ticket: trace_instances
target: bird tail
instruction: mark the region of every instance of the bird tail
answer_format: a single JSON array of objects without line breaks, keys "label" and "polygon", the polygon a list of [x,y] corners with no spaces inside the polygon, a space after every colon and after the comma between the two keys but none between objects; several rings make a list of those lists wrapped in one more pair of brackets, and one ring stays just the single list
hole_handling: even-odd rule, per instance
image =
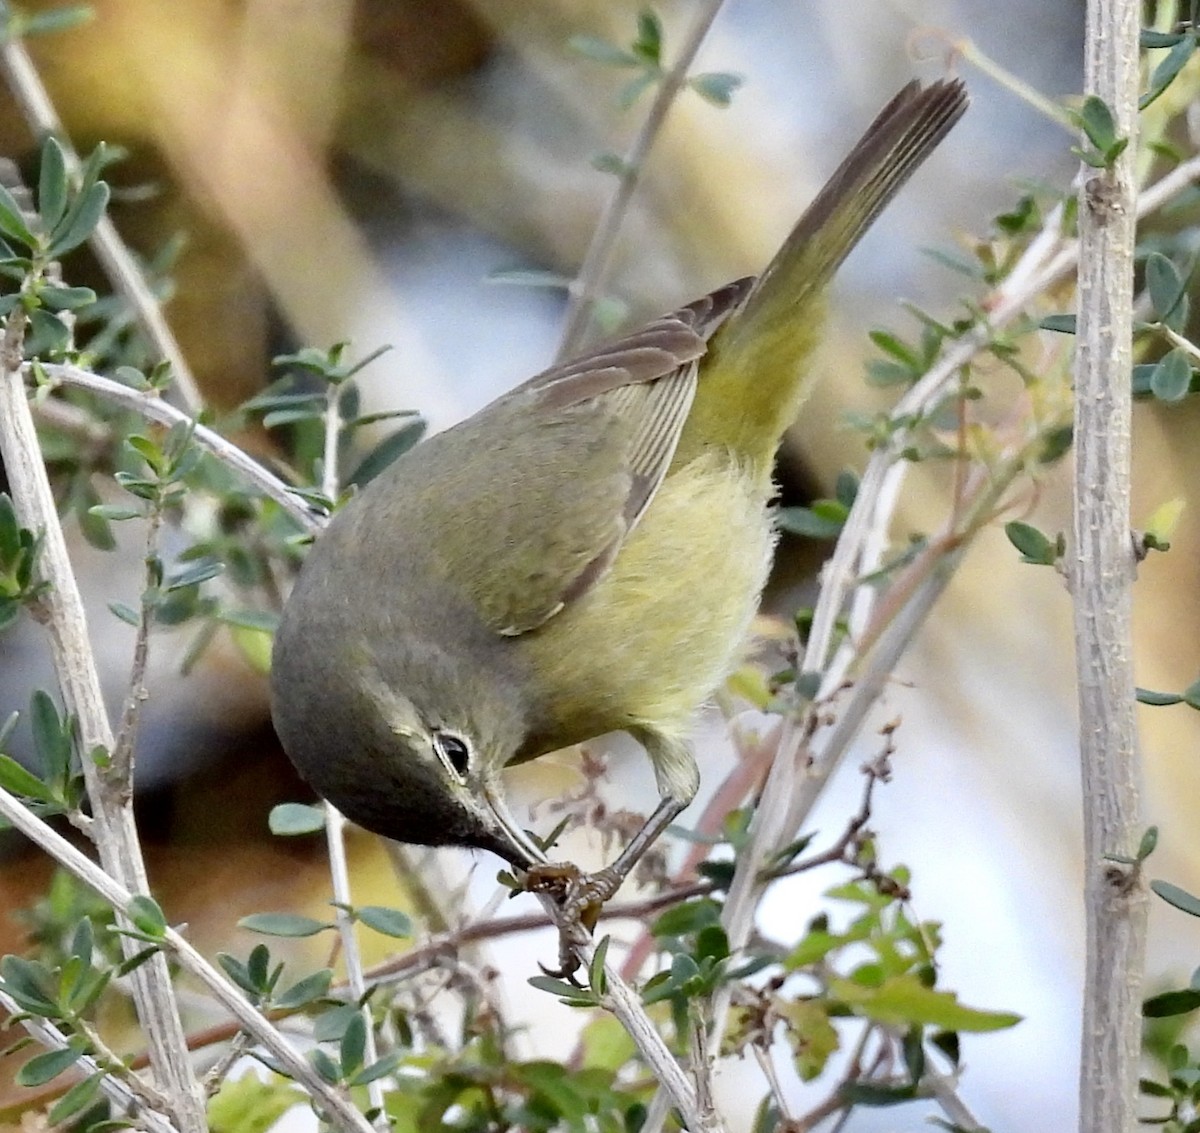
[{"label": "bird tail", "polygon": [[890,200],[941,141],[966,109],[968,99],[962,81],[940,81],[923,88],[916,80],[903,88],[883,109],[806,210],[777,254],[750,290],[741,308],[715,333],[701,367],[701,378],[681,449],[722,443],[769,469],[782,434],[795,419],[806,392],[803,368],[820,335],[824,292],[831,276]]}]

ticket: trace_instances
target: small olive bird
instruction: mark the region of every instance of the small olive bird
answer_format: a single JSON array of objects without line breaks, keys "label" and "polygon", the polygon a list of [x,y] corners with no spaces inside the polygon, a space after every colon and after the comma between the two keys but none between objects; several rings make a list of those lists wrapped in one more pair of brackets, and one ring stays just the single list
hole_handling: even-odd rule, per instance
[{"label": "small olive bird", "polygon": [[501,777],[505,767],[614,731],[626,731],[642,744],[654,767],[661,802],[610,867],[573,880],[563,899],[578,913],[597,909],[698,790],[698,772],[687,738],[692,716],[730,672],[759,600],[776,540],[770,505],[775,454],[805,395],[805,363],[820,335],[825,294],[831,275],[886,204],[962,115],[969,101],[961,81],[906,85],[874,121],[799,221],[761,277],[739,280],[567,363],[548,369],[395,461],[341,510],[313,546],[283,612],[273,651],[272,704],[277,733],[303,778],[354,822],[402,843],[483,847],[532,877],[556,870],[506,806]]}]

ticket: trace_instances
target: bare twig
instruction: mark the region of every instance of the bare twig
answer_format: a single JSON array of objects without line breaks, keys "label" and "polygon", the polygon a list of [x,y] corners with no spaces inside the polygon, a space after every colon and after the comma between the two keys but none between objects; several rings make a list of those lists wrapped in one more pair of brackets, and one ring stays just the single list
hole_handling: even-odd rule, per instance
[{"label": "bare twig", "polygon": [[[174,388],[188,411],[194,415],[200,411],[203,401],[189,365],[163,314],[161,305],[147,284],[143,272],[109,218],[105,216],[99,222],[90,240],[91,245],[107,274],[132,308],[135,317],[153,349],[171,368]],[[0,69],[27,122],[38,137],[55,136],[62,147],[68,172],[77,184],[82,165],[70,144],[65,129],[22,41],[14,36],[6,34],[0,42]]]},{"label": "bare twig", "polygon": [[131,793],[136,741],[142,706],[147,696],[145,678],[149,656],[149,637],[153,616],[153,609],[146,595],[156,584],[156,573],[153,564],[157,561],[159,537],[162,519],[161,503],[157,499],[152,505],[147,521],[144,588],[139,610],[129,684],[112,758],[112,773],[124,781],[126,790]]},{"label": "bare twig", "polygon": [[[335,908],[335,919],[348,981],[354,999],[359,1002],[365,1028],[364,1049],[364,1064],[369,1066],[376,1062],[378,1054],[370,1005],[366,1001],[366,990],[361,952],[355,930],[352,912],[353,899],[346,853],[346,820],[334,805],[326,801],[324,805],[326,842]],[[342,426],[339,404],[341,393],[340,385],[331,381],[326,386],[322,480],[322,493],[330,500],[336,499],[340,489],[338,457]],[[370,1107],[377,1113],[376,1122],[382,1130],[388,1123],[384,1107],[383,1081],[376,1079],[367,1084]]]},{"label": "bare twig", "polygon": [[1134,1128],[1137,1123],[1142,987],[1148,898],[1141,869],[1134,861],[1144,829],[1139,793],[1140,770],[1135,715],[1131,614],[1135,559],[1130,527],[1131,344],[1136,185],[1134,177],[1139,79],[1138,43],[1141,5],[1135,0],[1088,0],[1085,39],[1085,91],[1106,103],[1125,148],[1102,168],[1087,171],[1079,198],[1080,266],[1078,293],[1074,465],[1074,546],[1069,558],[1069,578],[1074,605],[1084,813],[1085,916],[1087,946],[1080,1077],[1080,1133]]},{"label": "bare twig", "polygon": [[575,353],[583,344],[595,303],[605,288],[610,270],[616,237],[642,174],[648,154],[657,138],[669,110],[686,82],[689,69],[712,23],[720,9],[723,0],[701,0],[673,65],[661,78],[655,97],[640,131],[622,162],[615,191],[605,207],[578,273],[569,290],[569,300],[564,329],[556,360],[561,361]]},{"label": "bare twig", "polygon": [[[370,1005],[364,1001],[367,989],[360,950],[351,913],[352,895],[346,854],[345,837],[346,820],[332,804],[326,802],[324,806],[327,848],[335,910],[335,920],[342,947],[342,954],[349,986],[354,1000],[362,1004],[360,1009],[365,1024],[364,1065],[370,1066],[377,1060],[378,1054]],[[381,1129],[387,1128],[382,1081],[377,1079],[367,1084],[371,1109],[378,1111],[377,1123]]]}]

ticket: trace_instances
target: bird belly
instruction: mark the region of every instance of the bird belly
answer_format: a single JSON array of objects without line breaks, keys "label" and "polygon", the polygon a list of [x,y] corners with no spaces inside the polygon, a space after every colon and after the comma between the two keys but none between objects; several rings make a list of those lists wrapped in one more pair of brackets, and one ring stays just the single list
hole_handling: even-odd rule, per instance
[{"label": "bird belly", "polygon": [[611,570],[589,592],[536,631],[519,640],[537,678],[540,723],[516,758],[525,759],[612,731],[639,728],[675,736],[685,735],[693,715],[735,666],[769,570],[776,535],[768,505],[772,485],[743,467],[729,452],[709,450],[668,474],[642,519],[623,546]]}]

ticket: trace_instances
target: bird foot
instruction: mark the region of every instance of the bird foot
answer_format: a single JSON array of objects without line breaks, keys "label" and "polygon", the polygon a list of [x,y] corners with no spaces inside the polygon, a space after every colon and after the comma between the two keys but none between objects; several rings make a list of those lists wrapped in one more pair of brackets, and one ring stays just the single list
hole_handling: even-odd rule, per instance
[{"label": "bird foot", "polygon": [[559,967],[553,970],[539,964],[545,974],[581,986],[574,975],[582,966],[580,950],[591,938],[603,906],[617,891],[623,879],[612,867],[589,874],[584,873],[571,863],[547,863],[532,865],[525,873],[524,888],[530,892],[551,895],[558,908],[557,922],[559,930]]}]

